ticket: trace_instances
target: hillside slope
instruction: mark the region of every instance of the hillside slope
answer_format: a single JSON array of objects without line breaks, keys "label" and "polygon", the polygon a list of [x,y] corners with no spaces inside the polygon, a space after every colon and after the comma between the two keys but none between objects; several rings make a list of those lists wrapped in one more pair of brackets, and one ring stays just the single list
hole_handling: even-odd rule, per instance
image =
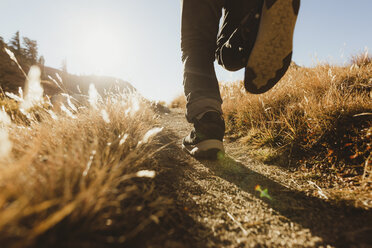
[{"label": "hillside slope", "polygon": [[[47,95],[51,96],[64,91],[70,94],[81,94],[88,95],[89,84],[94,84],[99,93],[103,94],[105,90],[108,91],[115,89],[121,92],[133,93],[138,92],[130,83],[120,79],[105,76],[85,75],[74,75],[61,70],[39,64],[37,64],[40,68],[42,73],[41,77],[44,90]],[[0,87],[6,92],[17,93],[19,87],[24,88],[26,78],[18,66],[9,56],[4,49],[5,44],[0,42]],[[29,70],[30,66],[17,59],[21,67],[26,74]]]}]

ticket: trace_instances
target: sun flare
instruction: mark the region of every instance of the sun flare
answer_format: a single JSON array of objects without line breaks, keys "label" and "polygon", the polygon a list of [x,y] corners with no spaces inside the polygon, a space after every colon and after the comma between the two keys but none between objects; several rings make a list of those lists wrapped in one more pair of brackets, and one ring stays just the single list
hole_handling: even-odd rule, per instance
[{"label": "sun flare", "polygon": [[118,32],[114,28],[109,25],[104,25],[100,24],[96,25],[92,24],[93,25],[84,25],[77,34],[75,38],[76,43],[74,44],[75,52],[73,55],[79,66],[84,73],[103,74],[110,74],[112,69],[123,63],[124,53],[123,45],[121,43],[122,38]]}]

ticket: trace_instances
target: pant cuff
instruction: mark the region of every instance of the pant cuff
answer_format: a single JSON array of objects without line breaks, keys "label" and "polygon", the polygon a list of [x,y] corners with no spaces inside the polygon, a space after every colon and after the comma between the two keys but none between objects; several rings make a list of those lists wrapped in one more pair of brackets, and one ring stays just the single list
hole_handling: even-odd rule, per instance
[{"label": "pant cuff", "polygon": [[193,123],[193,120],[199,115],[206,112],[211,111],[216,111],[222,114],[221,101],[218,100],[213,98],[203,98],[187,103],[186,118],[189,123]]}]

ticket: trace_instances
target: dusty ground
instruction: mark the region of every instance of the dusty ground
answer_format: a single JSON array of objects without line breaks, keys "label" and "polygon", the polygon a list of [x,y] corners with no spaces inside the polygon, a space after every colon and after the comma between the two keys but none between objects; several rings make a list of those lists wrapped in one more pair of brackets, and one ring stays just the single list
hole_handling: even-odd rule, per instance
[{"label": "dusty ground", "polygon": [[[170,144],[158,154],[168,161],[157,181],[158,186],[168,193],[176,203],[177,209],[169,214],[165,224],[155,227],[161,230],[158,241],[152,241],[145,246],[168,247],[372,247],[372,212],[326,201],[318,197],[314,197],[307,182],[296,181],[289,171],[279,167],[262,164],[247,157],[241,147],[236,143],[226,143],[227,157],[217,161],[198,161],[181,151],[181,138],[187,134],[191,127],[185,120],[183,111],[175,109],[171,113],[160,116],[161,124],[165,127],[166,139],[162,142],[175,142]],[[260,197],[260,193],[255,190],[255,185],[260,185],[263,190],[267,188],[272,200]]]}]

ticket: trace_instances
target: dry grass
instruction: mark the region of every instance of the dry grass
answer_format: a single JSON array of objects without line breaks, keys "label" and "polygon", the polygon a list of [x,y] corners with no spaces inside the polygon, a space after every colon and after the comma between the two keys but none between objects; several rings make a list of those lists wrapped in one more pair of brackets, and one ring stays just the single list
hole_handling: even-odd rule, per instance
[{"label": "dry grass", "polygon": [[[252,154],[268,162],[274,162],[284,165],[296,165],[305,170],[309,170],[325,178],[323,186],[330,186],[337,181],[350,182],[356,185],[365,185],[371,187],[371,155],[370,157],[372,131],[371,124],[372,107],[371,103],[372,75],[372,64],[369,56],[365,54],[354,57],[350,66],[343,67],[328,65],[319,65],[313,68],[291,67],[283,79],[270,91],[261,95],[254,95],[245,93],[242,83],[228,84],[222,86],[222,93],[224,101],[223,108],[227,125],[227,132],[231,138],[240,138],[241,142],[252,148]],[[328,180],[336,176],[339,180]]]},{"label": "dry grass", "polygon": [[9,56],[27,78],[25,94],[21,89],[18,95],[1,91],[0,101],[0,247],[104,247],[116,245],[120,246],[143,239],[139,234],[145,231],[150,224],[159,220],[171,208],[170,200],[161,196],[154,188],[155,167],[154,154],[160,150],[160,144],[153,139],[163,129],[156,126],[155,116],[148,101],[133,93],[112,91],[101,97],[93,84],[89,88],[89,96],[79,96],[79,99],[74,99],[66,93],[55,98],[53,104],[48,97],[43,97],[43,90],[40,86],[40,72],[38,68],[32,67],[28,77],[12,53],[8,51]]},{"label": "dry grass", "polygon": [[58,113],[51,112],[51,107],[49,102],[36,105],[27,116],[22,114],[16,101],[0,96],[0,108],[4,109],[11,117],[11,124],[0,123],[2,132],[6,131],[12,145],[12,151],[0,157],[0,247],[101,247],[105,245],[125,243],[136,237],[145,227],[165,214],[170,201],[158,195],[153,189],[152,183],[153,171],[148,171],[152,155],[155,151],[152,137],[162,129],[152,129],[156,125],[153,112],[140,98],[117,94],[111,94],[100,100],[93,106],[83,106],[75,111],[68,107],[70,114],[62,111]]},{"label": "dry grass", "polygon": [[169,106],[171,108],[184,108],[182,109],[186,108],[186,96],[185,98],[184,94],[182,94],[178,96],[174,99],[172,101]]}]

